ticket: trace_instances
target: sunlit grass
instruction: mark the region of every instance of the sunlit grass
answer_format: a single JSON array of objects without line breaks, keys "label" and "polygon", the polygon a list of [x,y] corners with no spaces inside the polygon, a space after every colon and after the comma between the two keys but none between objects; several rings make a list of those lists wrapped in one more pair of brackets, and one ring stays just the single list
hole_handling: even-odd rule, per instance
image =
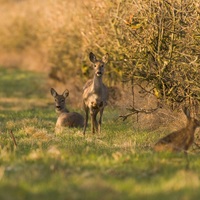
[{"label": "sunlit grass", "polygon": [[[56,115],[50,98],[48,88],[41,86],[46,80],[44,76],[40,74],[26,71],[1,69],[1,89],[0,93],[2,97],[0,100],[0,199],[4,200],[11,199],[21,200],[26,199],[45,199],[49,200],[60,199],[171,199],[196,199],[200,194],[199,188],[200,184],[199,180],[200,170],[199,151],[193,152],[192,150],[189,152],[190,168],[186,170],[186,160],[184,154],[154,153],[151,148],[157,139],[159,134],[152,132],[138,130],[134,129],[131,120],[123,122],[118,118],[120,110],[107,107],[104,114],[101,135],[91,135],[89,126],[84,138],[80,129],[66,129],[61,133],[56,136],[54,128],[56,120]],[[13,132],[18,146],[15,146],[10,134],[11,130]],[[24,95],[24,92],[31,91],[32,85],[34,89],[34,94]],[[17,79],[21,84],[13,84]],[[5,89],[9,86],[9,90]]]}]

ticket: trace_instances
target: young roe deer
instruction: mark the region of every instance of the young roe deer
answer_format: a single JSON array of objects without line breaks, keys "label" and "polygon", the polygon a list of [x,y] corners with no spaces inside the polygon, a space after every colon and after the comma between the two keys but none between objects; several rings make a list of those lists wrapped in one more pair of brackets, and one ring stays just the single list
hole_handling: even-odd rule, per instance
[{"label": "young roe deer", "polygon": [[[108,96],[108,91],[102,80],[103,75],[104,73],[104,69],[105,65],[108,61],[108,54],[105,54],[102,59],[103,60],[97,60],[96,56],[91,52],[90,51],[89,58],[90,60],[93,64],[94,71],[94,75],[93,79],[87,81],[83,88],[83,105],[85,112],[85,122],[83,132],[84,136],[85,134],[86,128],[88,124],[88,115],[90,112],[91,120],[91,132],[94,134],[96,130],[99,134],[101,131],[102,116],[103,114],[104,108],[107,104]],[[96,118],[98,113],[100,114],[98,123]]]},{"label": "young roe deer", "polygon": [[58,113],[58,118],[56,123],[56,127],[83,127],[84,125],[84,119],[82,115],[76,112],[69,112],[69,111],[66,107],[66,99],[68,96],[70,91],[66,90],[61,95],[56,92],[55,89],[51,88],[51,95],[54,97],[55,101],[55,108],[57,115]]},{"label": "young roe deer", "polygon": [[197,127],[200,127],[200,121],[190,116],[190,113],[188,109],[186,108],[183,110],[187,118],[187,123],[186,127],[176,131],[162,138],[155,144],[154,149],[156,151],[165,151],[178,152],[183,151],[186,153],[190,146],[193,144],[194,140],[194,134]]}]

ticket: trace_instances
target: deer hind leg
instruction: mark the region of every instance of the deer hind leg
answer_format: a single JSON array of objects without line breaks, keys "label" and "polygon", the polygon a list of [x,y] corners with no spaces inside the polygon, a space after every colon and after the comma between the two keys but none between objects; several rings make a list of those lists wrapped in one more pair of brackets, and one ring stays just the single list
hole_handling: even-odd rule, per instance
[{"label": "deer hind leg", "polygon": [[96,119],[97,113],[93,108],[90,113],[91,117],[91,130],[94,135],[95,131],[97,131],[98,127],[97,120]]},{"label": "deer hind leg", "polygon": [[94,121],[94,113],[89,114],[91,115],[91,131],[94,135],[95,132]]},{"label": "deer hind leg", "polygon": [[100,109],[100,114],[98,126],[98,133],[100,134],[101,133],[101,129],[102,119],[104,109],[102,109],[104,108]]},{"label": "deer hind leg", "polygon": [[84,125],[83,134],[85,135],[86,128],[88,124],[88,117],[89,109],[87,108],[85,108],[85,120]]},{"label": "deer hind leg", "polygon": [[97,113],[99,112],[95,112],[94,119],[94,121],[95,131],[98,132],[98,128],[97,117]]}]

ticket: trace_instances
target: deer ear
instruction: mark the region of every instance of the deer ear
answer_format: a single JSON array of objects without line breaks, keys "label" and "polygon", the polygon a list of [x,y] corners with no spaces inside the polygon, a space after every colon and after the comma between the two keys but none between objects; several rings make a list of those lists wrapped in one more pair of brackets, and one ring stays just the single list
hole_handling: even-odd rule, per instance
[{"label": "deer ear", "polygon": [[102,61],[105,63],[107,63],[108,62],[109,54],[107,53],[102,57]]},{"label": "deer ear", "polygon": [[69,95],[69,91],[66,89],[63,93],[64,98],[65,98]]},{"label": "deer ear", "polygon": [[58,95],[56,91],[52,88],[51,88],[50,92],[51,90],[51,94],[54,98],[55,97]]},{"label": "deer ear", "polygon": [[91,51],[89,54],[89,58],[92,63],[95,63],[96,61],[96,57]]}]

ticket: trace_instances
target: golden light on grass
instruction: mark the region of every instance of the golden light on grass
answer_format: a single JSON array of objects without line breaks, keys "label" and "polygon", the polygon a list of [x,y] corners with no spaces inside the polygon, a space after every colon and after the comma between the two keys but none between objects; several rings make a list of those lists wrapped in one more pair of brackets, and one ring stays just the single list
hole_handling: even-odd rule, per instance
[{"label": "golden light on grass", "polygon": [[47,149],[47,153],[50,157],[55,158],[60,158],[61,157],[61,153],[59,149],[55,146],[50,146],[48,150]]},{"label": "golden light on grass", "polygon": [[34,140],[37,140],[41,142],[46,142],[50,140],[51,138],[46,129],[40,129],[36,127],[30,126],[26,126],[25,128],[24,126],[23,132],[28,135],[28,136]]},{"label": "golden light on grass", "polygon": [[27,160],[36,160],[44,158],[43,157],[43,152],[39,149],[37,149],[32,151],[24,158]]}]

